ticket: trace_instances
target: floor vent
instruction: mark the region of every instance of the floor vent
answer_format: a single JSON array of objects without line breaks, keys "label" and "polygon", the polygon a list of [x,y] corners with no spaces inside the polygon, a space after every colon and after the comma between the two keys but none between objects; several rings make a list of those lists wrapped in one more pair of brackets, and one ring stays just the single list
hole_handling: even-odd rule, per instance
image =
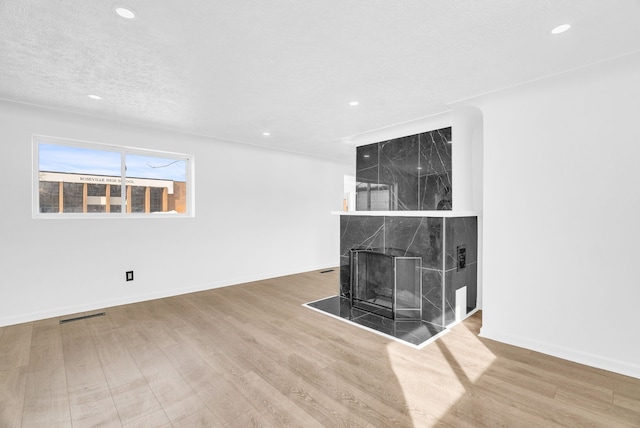
[{"label": "floor vent", "polygon": [[328,269],[330,270],[325,270],[318,273],[322,274],[332,272],[335,270],[333,269]]},{"label": "floor vent", "polygon": [[105,311],[100,313],[92,314],[68,319],[60,320],[59,323],[62,324],[70,322],[82,320],[106,315]]}]

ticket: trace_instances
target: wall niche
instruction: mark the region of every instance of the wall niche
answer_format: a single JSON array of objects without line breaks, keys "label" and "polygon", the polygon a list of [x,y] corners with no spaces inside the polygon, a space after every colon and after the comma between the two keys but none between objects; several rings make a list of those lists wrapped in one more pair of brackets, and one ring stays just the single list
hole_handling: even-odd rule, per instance
[{"label": "wall niche", "polygon": [[452,127],[440,129],[358,147],[356,163],[356,211],[406,211],[429,210],[452,210],[452,160],[451,151]]}]

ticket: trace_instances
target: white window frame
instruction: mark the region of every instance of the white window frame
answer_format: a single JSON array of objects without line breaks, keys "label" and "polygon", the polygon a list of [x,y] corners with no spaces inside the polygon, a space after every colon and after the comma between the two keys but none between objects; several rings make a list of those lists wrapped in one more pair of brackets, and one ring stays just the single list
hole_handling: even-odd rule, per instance
[{"label": "white window frame", "polygon": [[[141,218],[195,218],[195,190],[194,156],[188,154],[109,144],[33,134],[32,139],[32,156],[33,160],[32,167],[32,218],[37,219],[88,219]],[[108,213],[40,213],[40,192],[39,144],[49,144],[121,153],[121,174],[120,178],[121,194],[121,211]],[[186,188],[186,213],[168,212],[142,213],[126,213],[126,158],[127,154],[149,156],[160,158],[166,158],[173,161],[178,160],[184,160],[186,164],[185,178]]]}]

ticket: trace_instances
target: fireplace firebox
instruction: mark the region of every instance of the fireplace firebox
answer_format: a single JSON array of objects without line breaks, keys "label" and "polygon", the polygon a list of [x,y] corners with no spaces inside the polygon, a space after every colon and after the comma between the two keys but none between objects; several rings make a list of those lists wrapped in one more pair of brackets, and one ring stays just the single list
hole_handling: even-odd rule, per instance
[{"label": "fireplace firebox", "polygon": [[351,306],[395,320],[420,320],[422,312],[422,258],[418,256],[409,256],[403,252],[386,249],[382,251],[367,249],[350,249],[351,275],[350,292]]}]

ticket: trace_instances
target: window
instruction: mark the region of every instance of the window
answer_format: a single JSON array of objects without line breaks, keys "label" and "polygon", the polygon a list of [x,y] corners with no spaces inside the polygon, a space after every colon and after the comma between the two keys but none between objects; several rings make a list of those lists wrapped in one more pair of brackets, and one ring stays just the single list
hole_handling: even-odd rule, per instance
[{"label": "window", "polygon": [[55,213],[59,212],[60,189],[60,185],[56,182],[51,182],[43,181],[39,183],[39,192],[40,212],[45,213]]},{"label": "window", "polygon": [[87,184],[87,212],[106,212],[106,192],[107,184]]},{"label": "window", "polygon": [[50,137],[33,136],[34,164],[34,218],[96,217],[114,217],[162,215],[170,217],[193,216],[192,180],[191,175],[193,161],[190,155],[59,139]]}]

